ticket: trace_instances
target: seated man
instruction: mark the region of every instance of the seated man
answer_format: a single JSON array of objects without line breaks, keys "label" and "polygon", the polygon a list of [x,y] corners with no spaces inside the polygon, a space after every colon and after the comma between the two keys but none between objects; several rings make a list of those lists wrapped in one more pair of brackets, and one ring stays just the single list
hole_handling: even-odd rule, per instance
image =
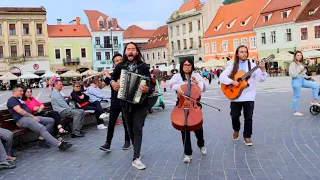
[{"label": "seated man", "polygon": [[100,88],[97,85],[95,80],[90,80],[90,85],[87,89],[87,92],[89,96],[89,101],[92,103],[97,101],[100,102],[104,100],[110,99],[111,98],[101,92]]},{"label": "seated man", "polygon": [[13,133],[10,131],[6,129],[0,128],[0,170],[3,169],[9,169],[17,167],[13,164],[11,162],[16,160],[16,158],[14,157],[9,156],[9,154],[11,154],[12,143],[13,139]]},{"label": "seated man", "polygon": [[62,89],[63,85],[62,81],[58,80],[56,81],[55,82],[55,87],[52,92],[51,95],[51,103],[54,111],[56,111],[60,114],[61,118],[73,118],[73,128],[72,132],[71,137],[74,138],[84,137],[84,133],[81,129],[83,125],[83,122],[85,114],[84,110],[80,109],[72,109],[65,100],[61,93],[60,92]]},{"label": "seated man", "polygon": [[71,94],[72,100],[76,103],[78,108],[86,110],[94,110],[94,113],[98,124],[97,127],[99,129],[107,129],[107,128],[103,123],[103,118],[107,117],[107,115],[108,114],[104,113],[99,101],[97,101],[90,103],[89,100],[89,96],[88,96],[82,92],[81,91],[81,85],[78,81],[73,84],[73,90]]},{"label": "seated man", "polygon": [[40,134],[40,136],[44,138],[46,142],[62,150],[65,150],[71,147],[73,145],[63,141],[61,142],[54,138],[49,132],[53,132],[54,123],[54,119],[46,117],[32,115],[29,109],[26,105],[21,99],[23,94],[23,89],[19,86],[15,86],[12,91],[13,91],[13,95],[8,100],[7,104],[8,110],[16,123],[18,127],[28,128],[29,129]]}]

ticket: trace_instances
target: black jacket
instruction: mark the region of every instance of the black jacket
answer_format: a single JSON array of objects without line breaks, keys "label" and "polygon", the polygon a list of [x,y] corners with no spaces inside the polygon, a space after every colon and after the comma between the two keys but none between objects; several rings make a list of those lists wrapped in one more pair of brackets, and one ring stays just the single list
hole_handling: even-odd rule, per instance
[{"label": "black jacket", "polygon": [[[151,76],[148,65],[146,64],[142,61],[137,61],[137,66],[139,66],[140,67],[137,69],[138,73],[139,74],[148,77],[150,80],[149,89],[149,93],[147,94],[152,94],[152,89],[153,89],[155,85],[151,80]],[[123,62],[119,64],[118,64],[114,70],[112,76],[111,75],[111,80],[118,81],[120,78],[122,68],[123,69],[127,69],[128,65],[128,62]],[[148,106],[148,98],[145,98],[143,102],[141,104],[137,104],[133,106]],[[138,65],[142,65],[140,66]],[[143,63],[145,64],[142,64]]]},{"label": "black jacket", "polygon": [[[72,91],[71,95],[72,99],[75,103],[82,104],[88,102],[89,102],[89,96],[88,96],[82,92],[80,91],[77,92],[73,91]],[[78,98],[82,95],[84,95],[84,98],[82,99]]]},{"label": "black jacket", "polygon": [[104,81],[108,87],[110,85],[110,86],[111,90],[111,108],[121,108],[121,100],[117,98],[118,92],[114,90],[110,84],[110,82],[111,84],[111,78],[107,77],[104,80]]}]

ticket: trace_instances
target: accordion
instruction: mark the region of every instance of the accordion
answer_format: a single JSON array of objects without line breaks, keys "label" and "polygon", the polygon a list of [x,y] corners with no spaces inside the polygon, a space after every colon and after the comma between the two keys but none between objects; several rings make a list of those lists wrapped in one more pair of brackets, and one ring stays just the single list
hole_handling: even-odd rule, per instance
[{"label": "accordion", "polygon": [[119,85],[120,83],[120,89],[119,89],[117,98],[128,102],[134,104],[141,104],[143,101],[148,95],[149,94],[143,94],[140,88],[141,85],[146,84],[148,85],[150,80],[149,78],[135,73],[129,72],[128,70],[122,69],[121,71],[120,80]]}]

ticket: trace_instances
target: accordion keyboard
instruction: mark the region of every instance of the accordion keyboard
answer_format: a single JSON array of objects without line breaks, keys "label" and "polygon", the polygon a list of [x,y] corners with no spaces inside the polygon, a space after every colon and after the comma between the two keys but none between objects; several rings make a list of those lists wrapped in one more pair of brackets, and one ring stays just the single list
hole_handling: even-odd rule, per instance
[{"label": "accordion keyboard", "polygon": [[124,99],[125,96],[124,91],[125,93],[126,83],[126,78],[127,70],[123,70],[125,69],[121,70],[120,81],[119,83],[120,87],[118,93],[117,98],[122,99]]}]

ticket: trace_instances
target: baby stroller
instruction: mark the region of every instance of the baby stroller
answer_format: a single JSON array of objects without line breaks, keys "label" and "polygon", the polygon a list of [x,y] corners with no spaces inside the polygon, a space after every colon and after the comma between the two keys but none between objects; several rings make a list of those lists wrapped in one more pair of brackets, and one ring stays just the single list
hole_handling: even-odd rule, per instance
[{"label": "baby stroller", "polygon": [[[318,115],[320,112],[320,107],[316,105],[311,105],[311,108],[310,106],[309,110],[312,115]],[[320,96],[320,91],[319,89],[318,96]]]}]

